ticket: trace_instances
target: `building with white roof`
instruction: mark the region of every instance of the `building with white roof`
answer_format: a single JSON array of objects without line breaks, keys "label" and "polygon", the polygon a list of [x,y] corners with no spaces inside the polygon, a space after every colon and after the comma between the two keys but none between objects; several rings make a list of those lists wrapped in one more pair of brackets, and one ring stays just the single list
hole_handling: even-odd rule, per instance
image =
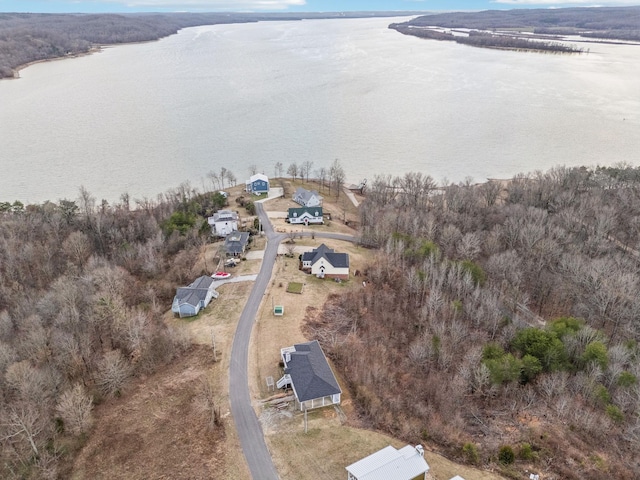
[{"label": "building with white roof", "polygon": [[422,446],[418,445],[414,447],[408,445],[398,450],[391,446],[388,446],[346,467],[348,474],[348,480],[422,480],[426,479],[426,474],[429,470],[429,466],[424,458],[424,450]]}]

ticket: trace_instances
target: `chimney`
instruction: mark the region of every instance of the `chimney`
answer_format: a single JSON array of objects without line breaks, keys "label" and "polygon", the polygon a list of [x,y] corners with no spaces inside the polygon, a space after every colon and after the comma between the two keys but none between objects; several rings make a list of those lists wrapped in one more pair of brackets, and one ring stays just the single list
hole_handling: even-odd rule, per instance
[{"label": "chimney", "polygon": [[415,449],[421,457],[424,457],[424,449],[422,445],[416,445]]}]

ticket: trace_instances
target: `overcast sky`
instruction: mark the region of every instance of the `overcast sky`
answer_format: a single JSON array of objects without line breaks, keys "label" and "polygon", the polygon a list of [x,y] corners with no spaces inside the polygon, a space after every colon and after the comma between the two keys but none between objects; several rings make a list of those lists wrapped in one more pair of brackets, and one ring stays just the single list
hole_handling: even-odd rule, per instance
[{"label": "overcast sky", "polygon": [[0,0],[0,12],[130,12],[153,11],[212,11],[297,12],[397,10],[471,10],[529,8],[544,8],[578,6],[619,6],[640,4],[640,0],[624,0],[620,1],[604,0],[589,1],[579,0],[407,0],[188,0],[184,1],[178,0]]}]

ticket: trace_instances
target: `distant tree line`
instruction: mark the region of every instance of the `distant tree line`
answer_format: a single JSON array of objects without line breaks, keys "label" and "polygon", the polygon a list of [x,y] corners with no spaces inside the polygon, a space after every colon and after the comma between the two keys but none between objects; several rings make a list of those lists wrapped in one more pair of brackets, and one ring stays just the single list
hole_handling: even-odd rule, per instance
[{"label": "distant tree line", "polygon": [[428,28],[417,28],[413,26],[401,24],[391,24],[389,28],[394,29],[401,33],[418,37],[438,40],[453,41],[457,43],[486,48],[492,48],[535,51],[570,53],[580,53],[584,50],[575,46],[552,41],[544,41],[537,39],[524,38],[521,36],[501,34],[495,34],[488,32],[483,32],[472,30],[466,35],[457,35]]},{"label": "distant tree line", "polygon": [[304,14],[284,13],[249,14],[239,13],[164,13],[142,14],[50,14],[0,13],[0,78],[15,76],[15,69],[34,61],[56,58],[88,52],[91,48],[103,45],[156,40],[175,33],[182,28],[204,25],[239,23],[274,20],[300,20],[304,18],[351,18],[400,15],[397,12],[354,12],[350,13],[308,13]]},{"label": "distant tree line", "polygon": [[[532,9],[492,10],[477,12],[461,12],[425,15],[400,24],[392,24],[389,28],[394,28],[402,33],[431,39],[452,40],[479,46],[502,46],[500,45],[486,45],[487,38],[460,41],[458,37],[450,38],[432,33],[425,33],[425,27],[465,28],[490,31],[495,30],[513,29],[532,30],[538,34],[565,35],[576,35],[593,38],[632,40],[640,40],[640,6],[627,7],[569,8],[557,9]],[[552,45],[547,45],[543,50],[549,50]],[[517,45],[512,48],[530,48]],[[522,37],[514,37],[513,41]],[[494,42],[501,42],[497,38]]]},{"label": "distant tree line", "polygon": [[415,172],[398,177],[379,176],[368,184],[366,200],[360,205],[362,243],[379,251],[365,272],[366,286],[332,297],[322,311],[308,314],[307,333],[319,339],[347,382],[362,416],[370,425],[412,442],[433,442],[455,460],[498,468],[509,478],[519,478],[517,471],[538,471],[551,478],[579,479],[640,478],[640,238],[640,168],[621,165],[597,168],[561,168],[517,176],[507,182],[491,181],[476,186],[470,181],[438,186],[431,177]]}]

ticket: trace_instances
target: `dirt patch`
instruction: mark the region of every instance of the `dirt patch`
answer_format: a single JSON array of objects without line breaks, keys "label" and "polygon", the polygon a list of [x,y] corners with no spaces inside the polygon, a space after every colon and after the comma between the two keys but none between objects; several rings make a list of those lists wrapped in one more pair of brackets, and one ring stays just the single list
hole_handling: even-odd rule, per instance
[{"label": "dirt patch", "polygon": [[209,429],[207,417],[198,406],[199,387],[203,381],[209,381],[213,364],[211,350],[204,347],[193,347],[184,357],[168,366],[160,372],[140,381],[121,398],[108,400],[96,408],[96,425],[89,440],[76,460],[72,479],[111,479],[115,478],[138,479],[192,479],[231,478],[230,472],[237,471],[236,466],[230,466],[227,451],[226,428]]},{"label": "dirt patch", "polygon": [[[224,480],[250,477],[230,413],[228,398],[228,373],[232,340],[238,320],[254,282],[226,283],[217,289],[221,295],[196,317],[180,319],[174,317],[170,310],[165,316],[166,322],[188,335],[194,345],[187,355],[162,368],[155,375],[135,380],[121,398],[109,400],[95,409],[95,427],[76,460],[71,479],[187,479],[212,478]],[[209,430],[209,416],[202,409],[202,383],[207,380],[213,388],[215,403],[219,406],[223,428]],[[261,262],[245,261],[233,272],[258,270]],[[216,363],[213,359],[212,339],[216,342]]]}]

